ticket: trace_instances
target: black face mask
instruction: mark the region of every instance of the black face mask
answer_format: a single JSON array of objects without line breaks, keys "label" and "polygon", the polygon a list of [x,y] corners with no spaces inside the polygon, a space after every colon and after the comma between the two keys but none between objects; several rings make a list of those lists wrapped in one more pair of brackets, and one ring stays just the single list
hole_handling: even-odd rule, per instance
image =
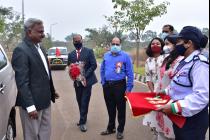
[{"label": "black face mask", "polygon": [[185,48],[183,44],[179,44],[181,45],[176,45],[175,47],[176,51],[179,55],[184,56],[184,55],[188,48]]},{"label": "black face mask", "polygon": [[80,50],[82,47],[82,43],[80,42],[76,42],[78,43],[74,43],[75,48],[78,50]]}]

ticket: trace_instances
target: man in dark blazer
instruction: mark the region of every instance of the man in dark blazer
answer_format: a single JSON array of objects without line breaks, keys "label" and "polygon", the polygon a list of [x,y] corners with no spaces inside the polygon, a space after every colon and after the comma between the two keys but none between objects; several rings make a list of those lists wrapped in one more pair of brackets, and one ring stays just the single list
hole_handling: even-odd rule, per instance
[{"label": "man in dark blazer", "polygon": [[77,50],[72,51],[68,56],[68,65],[72,64],[73,63],[83,63],[84,65],[84,71],[82,79],[83,79],[83,85],[81,82],[75,81],[74,80],[74,85],[76,93],[76,96],[79,108],[80,114],[80,119],[78,124],[77,124],[82,132],[86,132],[87,130],[86,124],[88,111],[89,103],[91,95],[92,86],[96,83],[97,83],[97,79],[95,74],[94,71],[96,70],[97,66],[96,60],[94,55],[93,50],[83,47],[82,40],[82,36],[80,35],[75,35],[73,38],[73,43],[76,49]]},{"label": "man in dark blazer", "polygon": [[18,94],[16,104],[18,106],[20,106],[20,114],[23,128],[24,140],[50,140],[51,128],[51,101],[55,102],[55,99],[58,98],[58,94],[55,91],[50,70],[49,67],[45,51],[39,44],[44,37],[44,31],[43,22],[40,20],[31,18],[26,21],[24,25],[25,37],[22,42],[15,49],[13,53],[12,60],[12,65],[15,72],[15,77],[18,90]]}]

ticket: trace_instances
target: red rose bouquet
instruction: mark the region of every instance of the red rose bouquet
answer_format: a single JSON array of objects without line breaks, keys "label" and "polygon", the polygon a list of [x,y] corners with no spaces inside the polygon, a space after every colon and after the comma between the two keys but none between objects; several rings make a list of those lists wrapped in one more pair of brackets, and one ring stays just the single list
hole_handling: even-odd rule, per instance
[{"label": "red rose bouquet", "polygon": [[86,85],[86,81],[83,75],[84,71],[83,73],[84,69],[84,64],[82,63],[74,63],[70,65],[69,70],[69,75],[73,81],[77,81],[77,85],[79,81],[80,82],[81,82],[84,87]]},{"label": "red rose bouquet", "polygon": [[72,80],[76,81],[74,80],[78,80],[77,79],[81,73],[80,69],[78,65],[79,64],[71,64],[69,70],[69,75],[72,79]]}]

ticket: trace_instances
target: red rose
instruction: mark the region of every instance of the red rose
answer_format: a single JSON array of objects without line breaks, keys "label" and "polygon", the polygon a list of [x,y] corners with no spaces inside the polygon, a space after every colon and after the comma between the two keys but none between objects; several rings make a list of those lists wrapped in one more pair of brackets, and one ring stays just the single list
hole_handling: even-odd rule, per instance
[{"label": "red rose", "polygon": [[71,64],[70,67],[69,72],[69,76],[74,80],[76,80],[79,75],[81,74],[79,66],[76,64]]}]

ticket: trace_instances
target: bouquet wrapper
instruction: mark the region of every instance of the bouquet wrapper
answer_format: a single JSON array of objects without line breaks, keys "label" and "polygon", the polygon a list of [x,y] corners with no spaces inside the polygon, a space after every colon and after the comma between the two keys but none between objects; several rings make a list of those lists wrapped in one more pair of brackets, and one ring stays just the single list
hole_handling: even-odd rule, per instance
[{"label": "bouquet wrapper", "polygon": [[[157,96],[158,95],[155,93],[149,93],[143,92],[140,92],[136,93],[128,93],[125,97],[127,100],[132,111],[134,117],[135,117],[147,114],[151,112],[152,111],[156,111],[160,105],[165,105],[171,100],[169,96],[168,95],[160,94],[158,96],[162,99],[166,101],[165,103],[151,104],[147,98],[153,98]],[[170,120],[180,128],[182,128],[184,125],[186,121],[186,118],[182,116],[173,114],[169,114],[168,116]]]},{"label": "bouquet wrapper", "polygon": [[80,63],[74,63],[70,65],[69,70],[69,76],[70,76],[72,80],[76,81],[77,86],[79,86],[80,82],[79,84],[80,81],[82,85],[85,86],[86,86],[86,84],[84,80],[86,80],[82,77],[84,77],[83,74],[84,69],[84,65],[81,61]]}]

